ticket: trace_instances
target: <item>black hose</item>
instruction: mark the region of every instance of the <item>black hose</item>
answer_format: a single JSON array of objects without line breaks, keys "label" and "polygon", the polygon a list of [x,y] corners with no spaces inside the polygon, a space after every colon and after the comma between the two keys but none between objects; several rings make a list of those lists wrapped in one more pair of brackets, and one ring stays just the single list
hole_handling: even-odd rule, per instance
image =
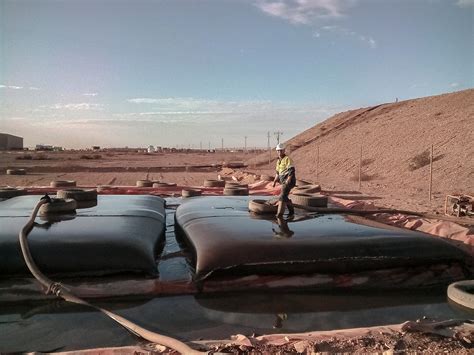
[{"label": "black hose", "polygon": [[129,331],[138,336],[153,343],[157,343],[177,351],[183,354],[205,354],[208,352],[201,352],[191,348],[186,344],[176,339],[153,332],[139,326],[123,317],[100,307],[95,306],[85,301],[71,293],[67,288],[60,283],[52,281],[41,272],[37,266],[31,254],[27,240],[28,235],[34,226],[34,222],[39,210],[42,205],[50,202],[51,200],[48,195],[44,195],[40,200],[35,207],[29,219],[19,233],[19,240],[24,259],[28,268],[33,275],[46,290],[45,294],[53,294],[63,299],[68,302],[84,305],[97,309],[117,322]]}]

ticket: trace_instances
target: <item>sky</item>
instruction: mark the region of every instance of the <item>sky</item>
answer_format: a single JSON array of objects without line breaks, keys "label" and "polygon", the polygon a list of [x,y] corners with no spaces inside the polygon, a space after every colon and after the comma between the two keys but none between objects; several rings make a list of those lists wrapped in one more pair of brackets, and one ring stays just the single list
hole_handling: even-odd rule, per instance
[{"label": "sky", "polygon": [[24,137],[24,145],[48,144],[70,148],[82,148],[97,145],[104,147],[145,147],[149,145],[179,147],[220,147],[223,138],[225,147],[243,147],[247,136],[247,147],[267,147],[267,132],[271,133],[271,145],[275,144],[275,132],[283,132],[282,140],[286,140],[341,111],[384,103],[474,88],[474,0],[77,0],[0,0],[0,131]]}]

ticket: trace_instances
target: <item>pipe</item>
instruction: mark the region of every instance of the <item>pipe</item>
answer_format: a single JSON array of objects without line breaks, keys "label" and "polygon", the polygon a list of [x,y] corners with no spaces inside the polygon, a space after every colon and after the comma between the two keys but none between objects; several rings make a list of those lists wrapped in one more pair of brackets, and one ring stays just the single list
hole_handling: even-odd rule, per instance
[{"label": "pipe", "polygon": [[33,275],[46,290],[45,294],[53,294],[63,299],[68,302],[84,305],[97,309],[111,318],[121,325],[126,329],[136,335],[151,342],[160,344],[177,351],[182,354],[207,354],[207,352],[203,352],[193,349],[186,344],[176,339],[153,332],[141,327],[121,316],[100,307],[95,306],[76,296],[68,289],[60,283],[52,281],[41,272],[34,261],[30,251],[27,239],[28,235],[34,227],[34,222],[39,210],[42,205],[51,202],[50,196],[44,195],[40,200],[35,207],[29,219],[19,233],[19,241],[25,262],[28,268]]}]

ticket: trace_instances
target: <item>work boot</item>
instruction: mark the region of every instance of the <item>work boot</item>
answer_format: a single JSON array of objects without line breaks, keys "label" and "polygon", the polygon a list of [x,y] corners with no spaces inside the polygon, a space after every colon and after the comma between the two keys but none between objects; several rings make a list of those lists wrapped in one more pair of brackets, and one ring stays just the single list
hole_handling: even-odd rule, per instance
[{"label": "work boot", "polygon": [[289,213],[288,212],[288,217],[293,217],[295,213],[294,207],[292,202],[290,199],[289,202],[287,204],[288,209]]},{"label": "work boot", "polygon": [[279,218],[283,217],[283,215],[285,211],[286,203],[282,201],[279,201],[278,205],[278,209],[277,212],[276,217]]}]

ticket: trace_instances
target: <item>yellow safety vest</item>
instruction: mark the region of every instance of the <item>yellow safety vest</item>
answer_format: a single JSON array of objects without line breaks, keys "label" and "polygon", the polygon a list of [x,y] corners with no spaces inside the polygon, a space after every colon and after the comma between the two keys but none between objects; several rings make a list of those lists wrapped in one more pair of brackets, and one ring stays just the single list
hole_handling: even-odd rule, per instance
[{"label": "yellow safety vest", "polygon": [[285,156],[282,158],[277,160],[276,166],[276,170],[279,175],[286,175],[289,173],[289,169],[293,167],[291,159],[287,156]]}]

